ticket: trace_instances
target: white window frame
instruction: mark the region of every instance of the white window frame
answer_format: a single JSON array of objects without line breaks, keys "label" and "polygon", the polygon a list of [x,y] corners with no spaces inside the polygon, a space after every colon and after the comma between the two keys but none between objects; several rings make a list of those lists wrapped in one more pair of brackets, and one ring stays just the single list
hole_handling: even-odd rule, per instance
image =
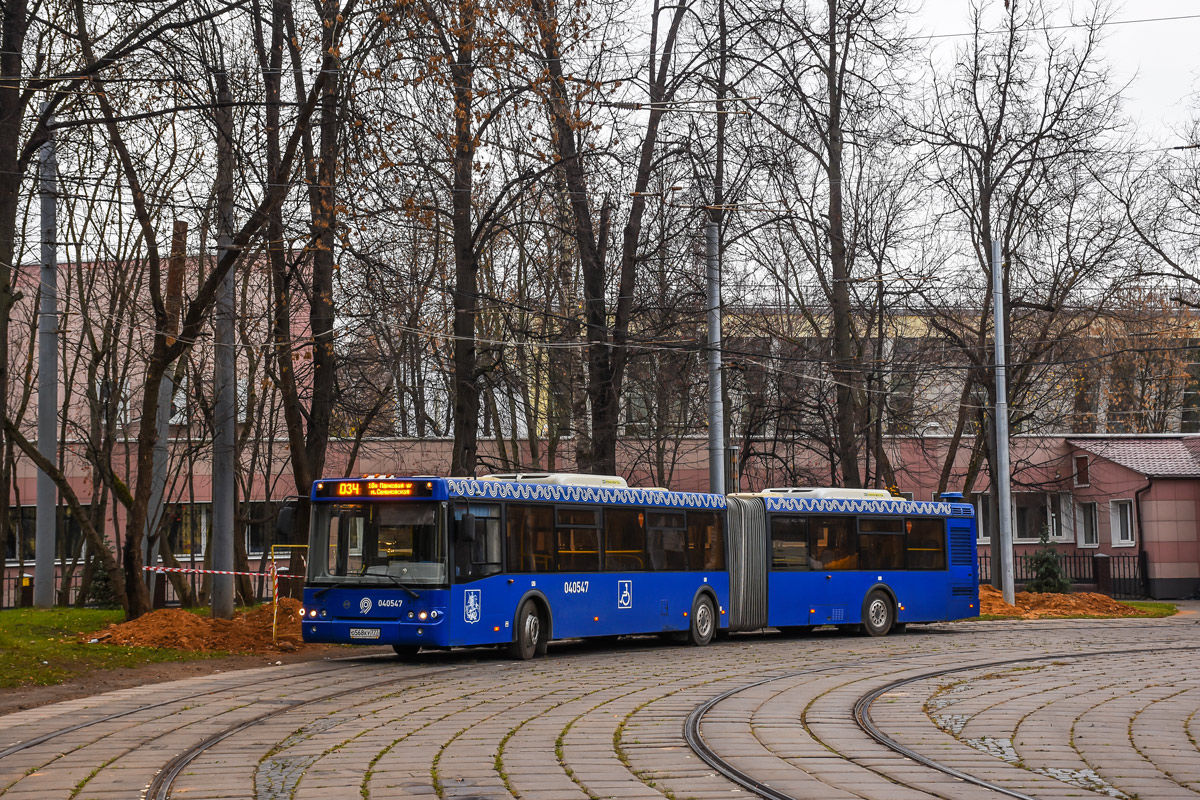
[{"label": "white window frame", "polygon": [[[1116,548],[1123,547],[1132,547],[1136,545],[1137,532],[1132,500],[1127,499],[1110,500],[1110,534],[1112,547]],[[1121,508],[1127,509],[1129,524],[1129,536],[1128,540],[1121,538]]]},{"label": "white window frame", "polygon": [[[1072,469],[1073,485],[1076,487],[1090,487],[1090,458],[1086,455],[1077,455],[1072,457]],[[1080,482],[1078,470],[1078,459],[1083,459],[1087,473],[1087,482]]]},{"label": "white window frame", "polygon": [[984,523],[989,512],[990,496],[987,492],[975,496],[973,503],[976,513],[977,545],[990,545],[990,535],[986,532]]},{"label": "white window frame", "polygon": [[[1074,496],[1066,492],[1047,492],[1047,517],[1050,521],[1051,531],[1049,539],[1053,542],[1070,543],[1074,537]],[[1054,514],[1053,500],[1057,496],[1058,506],[1058,515]]]},{"label": "white window frame", "polygon": [[[1076,543],[1079,548],[1095,549],[1099,547],[1098,512],[1098,503],[1093,501],[1079,501],[1077,505],[1075,516],[1076,526]],[[1086,520],[1090,515],[1094,541],[1089,543],[1086,539]]]},{"label": "white window frame", "polygon": [[190,408],[188,392],[188,378],[186,374],[180,377],[179,383],[173,385],[169,424],[175,426],[185,426],[190,424]]}]

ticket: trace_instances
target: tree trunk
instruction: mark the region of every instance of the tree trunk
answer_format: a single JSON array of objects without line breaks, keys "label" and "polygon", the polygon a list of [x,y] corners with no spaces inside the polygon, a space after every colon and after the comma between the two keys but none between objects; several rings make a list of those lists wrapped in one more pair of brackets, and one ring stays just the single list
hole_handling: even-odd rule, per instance
[{"label": "tree trunk", "polygon": [[475,144],[472,123],[472,98],[474,73],[473,48],[475,17],[470,3],[463,3],[465,22],[458,33],[456,60],[452,70],[455,111],[455,131],[452,139],[453,157],[452,228],[455,267],[453,377],[454,384],[452,475],[474,477],[477,465],[477,444],[480,407],[477,368],[476,329],[479,262],[473,236],[473,179]]},{"label": "tree trunk", "polygon": [[826,78],[829,101],[827,170],[828,188],[828,215],[832,284],[831,289],[831,311],[834,345],[834,378],[836,382],[836,415],[837,453],[843,486],[861,488],[857,435],[859,415],[855,388],[857,378],[850,303],[849,267],[846,248],[842,185],[843,167],[842,94],[837,43],[838,0],[828,0],[829,25],[828,58]]}]

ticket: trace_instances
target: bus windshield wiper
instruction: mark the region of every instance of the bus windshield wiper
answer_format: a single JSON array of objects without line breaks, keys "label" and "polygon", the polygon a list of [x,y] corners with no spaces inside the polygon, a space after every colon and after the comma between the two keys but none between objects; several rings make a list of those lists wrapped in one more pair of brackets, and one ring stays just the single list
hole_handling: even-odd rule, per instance
[{"label": "bus windshield wiper", "polygon": [[385,574],[381,577],[385,577],[391,580],[399,587],[413,598],[416,599],[420,597],[419,593],[395,577],[389,574]]}]

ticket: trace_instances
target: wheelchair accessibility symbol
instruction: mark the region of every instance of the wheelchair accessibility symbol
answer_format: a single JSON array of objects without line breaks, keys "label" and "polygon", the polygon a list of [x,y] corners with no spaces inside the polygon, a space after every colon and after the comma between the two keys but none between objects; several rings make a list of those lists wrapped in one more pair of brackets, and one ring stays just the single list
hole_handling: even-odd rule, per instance
[{"label": "wheelchair accessibility symbol", "polygon": [[618,580],[618,609],[632,609],[632,580]]}]

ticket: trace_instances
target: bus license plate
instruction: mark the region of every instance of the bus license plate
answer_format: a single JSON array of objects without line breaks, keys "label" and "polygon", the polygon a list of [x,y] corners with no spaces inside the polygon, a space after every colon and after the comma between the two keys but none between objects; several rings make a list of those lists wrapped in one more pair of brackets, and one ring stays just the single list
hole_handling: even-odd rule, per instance
[{"label": "bus license plate", "polygon": [[348,636],[352,639],[380,639],[380,628],[350,628]]}]

